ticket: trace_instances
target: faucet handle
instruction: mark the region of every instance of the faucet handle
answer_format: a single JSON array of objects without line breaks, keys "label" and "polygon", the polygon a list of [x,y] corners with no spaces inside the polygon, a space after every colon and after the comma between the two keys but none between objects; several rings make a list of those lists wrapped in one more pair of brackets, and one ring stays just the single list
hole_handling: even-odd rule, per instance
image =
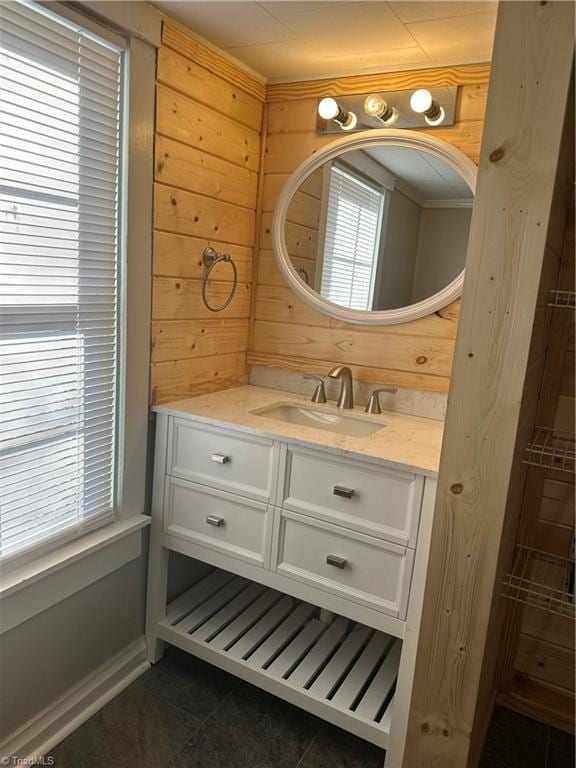
[{"label": "faucet handle", "polygon": [[365,412],[371,414],[378,414],[382,413],[379,398],[379,394],[382,392],[387,392],[393,394],[397,392],[397,387],[389,386],[384,386],[373,390],[370,396],[369,401],[365,409]]},{"label": "faucet handle", "polygon": [[327,402],[327,399],[324,382],[324,379],[313,374],[309,373],[305,373],[303,378],[307,380],[313,380],[318,382],[311,399],[312,402],[322,404]]}]

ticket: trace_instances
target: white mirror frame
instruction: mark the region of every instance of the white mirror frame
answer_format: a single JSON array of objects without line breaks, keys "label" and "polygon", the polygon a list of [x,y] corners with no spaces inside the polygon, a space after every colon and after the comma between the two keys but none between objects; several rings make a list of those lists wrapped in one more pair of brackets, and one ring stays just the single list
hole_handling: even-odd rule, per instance
[{"label": "white mirror frame", "polygon": [[405,323],[427,316],[446,306],[461,295],[464,278],[464,270],[447,286],[427,299],[408,306],[391,310],[374,311],[351,309],[328,301],[301,280],[291,262],[286,246],[284,234],[288,209],[294,195],[304,180],[326,162],[335,159],[346,150],[358,150],[384,144],[424,151],[444,161],[460,174],[474,194],[477,174],[476,165],[462,152],[448,143],[427,134],[408,130],[375,129],[344,137],[329,144],[300,164],[283,187],[275,208],[272,226],[272,235],[275,258],[281,272],[288,284],[301,299],[318,311],[345,322],[370,325],[385,325]]}]

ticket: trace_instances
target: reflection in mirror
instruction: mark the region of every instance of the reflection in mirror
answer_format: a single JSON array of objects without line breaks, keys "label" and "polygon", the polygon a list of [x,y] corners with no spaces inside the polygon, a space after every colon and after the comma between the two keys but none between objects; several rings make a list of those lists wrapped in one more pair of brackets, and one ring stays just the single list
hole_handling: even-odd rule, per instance
[{"label": "reflection in mirror", "polygon": [[473,194],[466,182],[454,168],[442,159],[419,149],[387,145],[346,151],[311,173],[298,188],[288,207],[285,229],[286,248],[298,276],[326,300],[347,308],[372,311],[402,308],[427,299],[450,284],[464,270],[473,199]]}]

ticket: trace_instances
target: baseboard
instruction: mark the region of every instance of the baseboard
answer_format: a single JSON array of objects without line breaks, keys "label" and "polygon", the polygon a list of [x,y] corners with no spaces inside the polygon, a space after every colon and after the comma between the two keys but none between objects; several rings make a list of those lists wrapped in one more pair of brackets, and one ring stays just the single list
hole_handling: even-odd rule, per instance
[{"label": "baseboard", "polygon": [[0,746],[0,756],[17,757],[25,764],[31,764],[31,759],[41,757],[46,754],[148,669],[150,665],[146,659],[146,648],[144,638],[140,638],[119,654],[111,659],[43,711],[6,739]]}]

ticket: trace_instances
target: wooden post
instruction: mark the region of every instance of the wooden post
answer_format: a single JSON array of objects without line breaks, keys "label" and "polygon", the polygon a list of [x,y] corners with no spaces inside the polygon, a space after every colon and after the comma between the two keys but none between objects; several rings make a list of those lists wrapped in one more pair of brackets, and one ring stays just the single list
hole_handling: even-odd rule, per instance
[{"label": "wooden post", "polygon": [[445,432],[417,664],[403,768],[464,768],[475,763],[492,704],[494,658],[487,642],[500,630],[498,616],[501,570],[511,526],[506,519],[506,503],[511,475],[524,384],[555,181],[574,52],[574,8],[569,2],[500,2],[476,197],[471,227],[466,275]]}]

